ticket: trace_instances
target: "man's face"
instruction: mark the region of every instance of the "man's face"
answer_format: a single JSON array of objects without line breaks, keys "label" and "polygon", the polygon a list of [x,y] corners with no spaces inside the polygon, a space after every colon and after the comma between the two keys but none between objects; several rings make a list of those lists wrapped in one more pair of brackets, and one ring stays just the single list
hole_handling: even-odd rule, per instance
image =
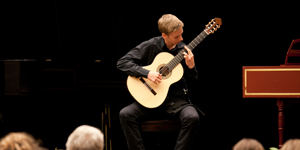
[{"label": "man's face", "polygon": [[183,35],[183,28],[179,28],[179,29],[173,32],[168,35],[164,35],[164,38],[167,44],[174,45],[176,45],[183,40],[182,33]]}]

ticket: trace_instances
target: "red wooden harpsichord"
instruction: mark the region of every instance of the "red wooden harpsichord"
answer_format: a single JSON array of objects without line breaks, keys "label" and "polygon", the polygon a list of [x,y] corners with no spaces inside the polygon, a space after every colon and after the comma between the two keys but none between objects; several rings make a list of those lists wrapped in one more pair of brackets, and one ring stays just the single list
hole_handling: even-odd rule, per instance
[{"label": "red wooden harpsichord", "polygon": [[279,147],[281,147],[283,143],[284,119],[284,112],[283,114],[284,106],[284,102],[283,98],[295,98],[300,100],[300,62],[300,38],[292,41],[287,53],[285,63],[284,65],[276,66],[243,66],[243,98],[277,98],[278,114],[278,123],[279,143]]}]

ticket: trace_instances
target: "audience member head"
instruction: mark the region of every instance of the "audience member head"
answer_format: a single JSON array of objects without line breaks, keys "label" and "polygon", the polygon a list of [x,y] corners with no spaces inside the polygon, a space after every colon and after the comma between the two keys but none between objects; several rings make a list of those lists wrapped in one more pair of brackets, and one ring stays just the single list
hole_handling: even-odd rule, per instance
[{"label": "audience member head", "polygon": [[254,139],[250,138],[244,138],[242,139],[234,145],[233,150],[264,150],[264,148],[260,142]]},{"label": "audience member head", "polygon": [[103,133],[98,129],[94,127],[86,125],[83,125],[78,127],[69,135],[66,145],[67,150],[103,150],[104,146],[104,140]]},{"label": "audience member head", "polygon": [[12,132],[8,134],[0,140],[0,150],[45,150],[45,148],[39,146],[39,144],[33,137],[33,136],[25,132]]},{"label": "audience member head", "polygon": [[280,150],[300,150],[300,139],[290,139],[285,142]]}]

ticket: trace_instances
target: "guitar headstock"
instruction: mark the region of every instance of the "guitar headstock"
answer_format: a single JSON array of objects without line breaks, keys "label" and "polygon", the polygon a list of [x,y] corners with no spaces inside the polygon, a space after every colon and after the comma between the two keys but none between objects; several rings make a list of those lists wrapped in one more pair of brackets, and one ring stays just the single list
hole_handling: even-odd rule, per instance
[{"label": "guitar headstock", "polygon": [[214,33],[219,27],[220,29],[220,27],[222,23],[222,22],[221,18],[215,18],[211,20],[206,26],[205,31],[208,35]]}]

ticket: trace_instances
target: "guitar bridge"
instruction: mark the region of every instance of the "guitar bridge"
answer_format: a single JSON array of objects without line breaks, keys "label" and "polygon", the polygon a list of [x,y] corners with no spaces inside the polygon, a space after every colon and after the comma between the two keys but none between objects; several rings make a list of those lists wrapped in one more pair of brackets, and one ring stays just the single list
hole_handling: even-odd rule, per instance
[{"label": "guitar bridge", "polygon": [[140,81],[150,90],[153,95],[156,95],[157,94],[146,82],[143,78],[140,78]]}]

